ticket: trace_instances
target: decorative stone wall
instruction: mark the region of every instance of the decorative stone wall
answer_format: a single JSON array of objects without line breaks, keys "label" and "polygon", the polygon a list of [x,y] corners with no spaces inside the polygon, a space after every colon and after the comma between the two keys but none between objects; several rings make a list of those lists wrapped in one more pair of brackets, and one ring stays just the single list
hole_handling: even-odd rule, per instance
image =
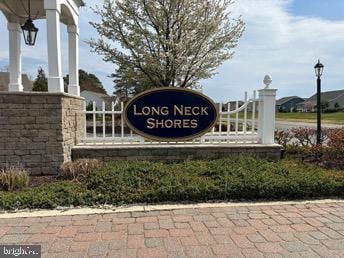
[{"label": "decorative stone wall", "polygon": [[82,98],[63,93],[44,93],[20,92],[16,93],[12,92],[0,92],[0,167],[11,166],[21,166],[27,169],[31,175],[50,175],[57,174],[59,166],[63,163],[71,160],[71,150],[73,146],[77,144],[77,139],[81,139],[83,127],[83,117],[82,113],[84,100]]},{"label": "decorative stone wall", "polygon": [[254,155],[261,158],[274,159],[280,159],[281,157],[282,146],[275,144],[267,145],[255,144],[233,145],[216,144],[212,145],[135,145],[131,146],[127,145],[117,146],[75,146],[72,150],[72,159],[75,160],[83,158],[92,158],[105,161],[118,160],[147,160],[170,161],[176,161],[192,159],[211,159],[227,157],[233,155]]}]

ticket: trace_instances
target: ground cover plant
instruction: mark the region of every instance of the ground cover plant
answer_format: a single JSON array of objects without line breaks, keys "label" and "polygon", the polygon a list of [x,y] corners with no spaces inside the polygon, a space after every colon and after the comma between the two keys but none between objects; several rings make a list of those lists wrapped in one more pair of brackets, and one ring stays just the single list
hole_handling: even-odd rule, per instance
[{"label": "ground cover plant", "polygon": [[153,162],[135,161],[119,161],[107,163],[78,180],[63,180],[38,186],[15,192],[0,192],[0,209],[51,208],[58,206],[89,206],[107,204],[117,205],[124,204],[193,201],[191,202],[229,200],[276,200],[333,197],[344,197],[344,178],[341,172],[327,170],[310,165],[298,163],[294,160],[274,161],[263,160],[252,157],[233,156],[229,158],[214,160],[188,161],[178,163],[166,164]]}]

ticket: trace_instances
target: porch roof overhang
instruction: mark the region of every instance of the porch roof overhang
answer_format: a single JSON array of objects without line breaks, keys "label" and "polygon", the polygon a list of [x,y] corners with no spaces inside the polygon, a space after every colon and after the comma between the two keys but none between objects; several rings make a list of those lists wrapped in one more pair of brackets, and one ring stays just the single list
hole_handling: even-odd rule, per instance
[{"label": "porch roof overhang", "polygon": [[[3,13],[9,22],[17,22],[21,24],[24,24],[28,17],[28,0],[0,0],[0,9]],[[80,0],[59,0],[59,2],[58,9],[59,7],[61,12],[60,17],[60,21],[67,25],[77,25],[78,10],[80,6],[84,6],[86,4]],[[45,19],[46,17],[45,5],[55,2],[56,1],[42,0],[31,0],[31,15],[33,20],[40,19]]]}]

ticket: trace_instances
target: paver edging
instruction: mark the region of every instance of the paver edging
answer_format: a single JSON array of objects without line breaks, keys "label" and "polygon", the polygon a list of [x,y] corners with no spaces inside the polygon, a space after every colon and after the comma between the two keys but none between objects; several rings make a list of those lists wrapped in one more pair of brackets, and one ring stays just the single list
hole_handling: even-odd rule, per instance
[{"label": "paver edging", "polygon": [[61,208],[57,210],[41,210],[27,211],[5,212],[0,215],[0,219],[15,218],[38,217],[63,216],[85,215],[100,214],[116,213],[135,212],[144,212],[164,210],[192,209],[201,208],[223,208],[230,207],[253,206],[264,206],[287,205],[313,204],[336,203],[344,203],[344,199],[324,199],[320,200],[313,200],[291,201],[260,202],[230,202],[208,203],[184,204],[172,204],[150,205],[143,205],[121,206],[109,206],[102,208],[91,207],[85,208],[84,207],[78,208]]}]

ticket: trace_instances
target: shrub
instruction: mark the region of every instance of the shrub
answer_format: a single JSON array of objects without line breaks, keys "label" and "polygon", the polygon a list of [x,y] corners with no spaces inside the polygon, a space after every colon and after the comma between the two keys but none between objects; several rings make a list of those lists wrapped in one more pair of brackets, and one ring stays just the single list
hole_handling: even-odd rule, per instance
[{"label": "shrub", "polygon": [[293,138],[293,137],[292,133],[288,130],[276,130],[275,133],[275,141],[279,144],[283,146],[285,148],[290,143]]},{"label": "shrub", "polygon": [[[325,138],[326,140],[323,145],[318,146],[315,144],[315,140],[316,136],[314,135],[312,136],[314,140],[310,145],[303,145],[301,151],[298,153],[302,155],[302,159],[307,162],[316,164],[316,165],[328,168],[340,169],[344,169],[344,128],[337,128],[335,129],[327,129]],[[302,133],[298,135],[299,139],[306,139],[310,136],[302,136]],[[306,130],[300,130],[297,132],[303,132]],[[305,143],[309,140],[304,140]],[[305,132],[304,135],[308,135]]]},{"label": "shrub", "polygon": [[305,147],[302,152],[302,156],[304,161],[315,164],[322,167],[334,169],[344,169],[344,153],[343,149],[339,149],[332,147],[321,145],[316,145],[318,146]]},{"label": "shrub", "polygon": [[59,173],[59,177],[64,179],[79,180],[86,177],[88,174],[102,166],[102,162],[96,159],[80,159],[73,162],[68,162],[64,164],[60,167]]},{"label": "shrub", "polygon": [[335,113],[339,111],[338,109],[327,109],[323,110],[323,113]]},{"label": "shrub", "polygon": [[7,191],[14,191],[23,189],[23,188],[28,186],[29,180],[28,172],[21,168],[17,167],[7,167],[9,168],[2,169],[0,172],[0,190]]},{"label": "shrub", "polygon": [[275,141],[285,147],[287,154],[294,155],[299,155],[303,161],[316,164],[323,167],[329,168],[344,169],[344,128],[326,129],[322,131],[322,135],[323,145],[317,147],[316,138],[317,138],[316,129],[310,128],[295,128],[290,131],[275,131]]},{"label": "shrub", "polygon": [[328,130],[328,146],[339,150],[344,151],[344,126],[343,128],[329,129]]},{"label": "shrub", "polygon": [[288,154],[291,155],[295,155],[304,153],[306,147],[300,146],[296,144],[290,144],[285,147],[286,152],[287,156]]},{"label": "shrub", "polygon": [[[301,128],[294,128],[292,129],[293,137],[298,140],[298,143],[302,146],[313,146],[317,145],[317,131],[315,128],[303,127]],[[327,139],[327,129],[323,129],[322,132],[322,140],[324,143]]]},{"label": "shrub", "polygon": [[292,131],[293,134],[296,139],[297,139],[299,144],[303,146],[312,146],[316,145],[316,129],[303,127],[305,128],[293,128]]}]

